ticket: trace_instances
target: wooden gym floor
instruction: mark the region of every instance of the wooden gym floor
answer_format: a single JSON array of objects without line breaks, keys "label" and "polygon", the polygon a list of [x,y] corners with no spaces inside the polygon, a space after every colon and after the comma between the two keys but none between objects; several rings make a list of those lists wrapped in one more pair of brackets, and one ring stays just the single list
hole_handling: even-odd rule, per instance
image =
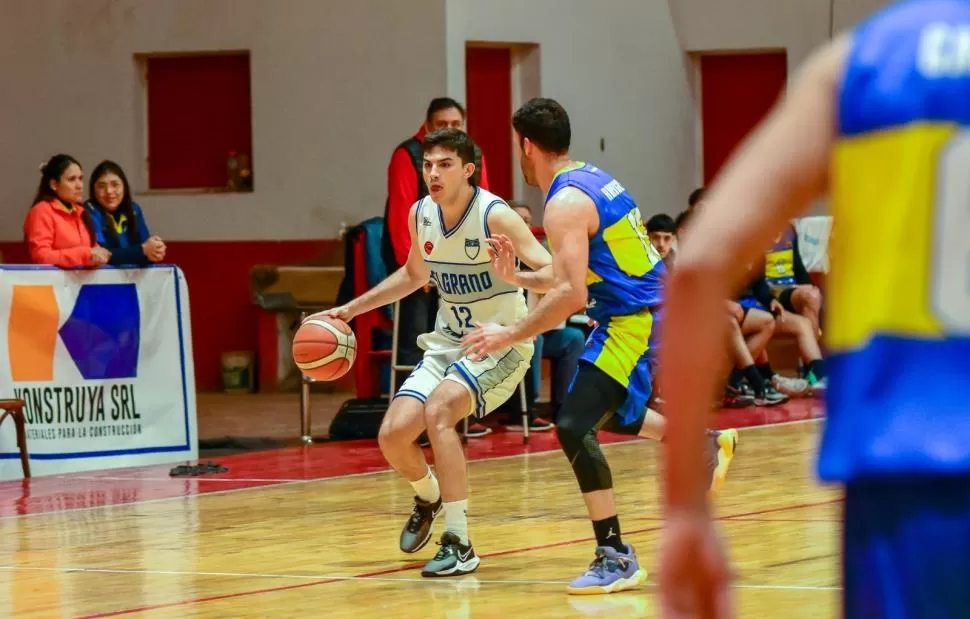
[{"label": "wooden gym floor", "polygon": [[[433,543],[412,557],[398,552],[398,536],[412,505],[410,487],[387,468],[373,441],[330,443],[218,458],[230,472],[197,478],[168,478],[168,466],[40,478],[0,484],[0,615],[14,617],[427,617],[658,617],[653,579],[639,591],[607,596],[576,597],[565,594],[565,584],[582,571],[593,556],[592,531],[569,466],[557,448],[554,433],[536,433],[525,448],[518,433],[497,429],[492,435],[469,441],[470,528],[482,565],[475,574],[457,579],[423,580],[418,571],[436,549]],[[813,401],[797,401],[775,409],[724,412],[717,418],[717,426],[744,425],[739,454],[716,506],[737,572],[736,586],[741,617],[827,618],[837,616],[839,590],[838,553],[840,493],[815,482],[813,467],[821,414]],[[656,569],[660,523],[657,446],[649,442],[604,435],[611,442],[605,450],[613,468],[623,534],[636,548],[647,571]]]}]

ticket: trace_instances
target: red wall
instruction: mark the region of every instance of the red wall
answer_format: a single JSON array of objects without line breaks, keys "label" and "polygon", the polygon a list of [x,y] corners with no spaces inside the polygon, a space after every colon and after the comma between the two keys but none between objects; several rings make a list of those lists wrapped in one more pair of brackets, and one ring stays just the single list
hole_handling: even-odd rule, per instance
[{"label": "red wall", "polygon": [[481,148],[486,158],[489,186],[490,191],[506,199],[512,199],[512,161],[513,151],[511,121],[512,112],[511,89],[511,50],[507,48],[493,48],[467,47],[466,52],[466,88],[467,126],[469,134]]},{"label": "red wall", "polygon": [[[177,264],[185,274],[189,289],[196,382],[199,391],[222,389],[221,353],[234,350],[257,351],[257,308],[250,300],[250,269],[257,264],[306,264],[314,261],[341,241],[333,240],[308,241],[168,242],[167,262]],[[24,243],[17,242],[0,242],[0,249],[5,263],[26,263],[29,259]]]},{"label": "red wall", "polygon": [[227,162],[230,151],[252,154],[251,125],[250,66],[248,53],[226,55],[222,54],[176,57],[158,57],[149,59],[147,65],[147,110],[149,186],[154,189],[208,187],[226,187],[228,176]]},{"label": "red wall", "polygon": [[787,77],[787,59],[785,51],[745,54],[705,55],[700,58],[701,78],[701,103],[703,146],[703,175],[705,184],[709,184],[737,146],[773,106],[786,87]]}]

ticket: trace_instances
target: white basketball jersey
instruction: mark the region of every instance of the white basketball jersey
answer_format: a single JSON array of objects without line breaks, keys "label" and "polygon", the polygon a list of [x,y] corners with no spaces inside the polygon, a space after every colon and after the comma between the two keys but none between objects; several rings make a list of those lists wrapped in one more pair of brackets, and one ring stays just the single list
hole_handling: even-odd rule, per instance
[{"label": "white basketball jersey", "polygon": [[476,188],[474,196],[461,219],[451,230],[446,229],[440,207],[428,195],[419,202],[416,211],[418,248],[429,268],[440,299],[435,328],[437,332],[456,340],[475,328],[475,322],[492,322],[504,325],[512,324],[525,316],[528,310],[525,296],[521,289],[505,282],[494,271],[488,254],[486,240],[490,235],[486,217],[493,206],[505,203],[502,199],[484,189]]}]

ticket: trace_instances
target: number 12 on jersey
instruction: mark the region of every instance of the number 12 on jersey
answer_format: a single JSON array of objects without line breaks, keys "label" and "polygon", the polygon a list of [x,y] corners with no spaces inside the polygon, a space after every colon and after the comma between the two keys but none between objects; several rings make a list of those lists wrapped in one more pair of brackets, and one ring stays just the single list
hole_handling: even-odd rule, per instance
[{"label": "number 12 on jersey", "polygon": [[472,323],[472,313],[469,307],[452,305],[451,308],[457,322],[459,330],[462,329],[474,329],[474,325]]}]

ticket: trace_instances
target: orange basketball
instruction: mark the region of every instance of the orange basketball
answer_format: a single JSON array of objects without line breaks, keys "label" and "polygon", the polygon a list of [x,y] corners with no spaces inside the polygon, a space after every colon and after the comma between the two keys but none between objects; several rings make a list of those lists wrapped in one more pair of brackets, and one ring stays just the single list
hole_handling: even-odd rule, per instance
[{"label": "orange basketball", "polygon": [[321,315],[314,315],[307,319],[298,329],[293,339],[292,354],[297,367],[309,378],[320,381],[332,381],[341,377],[351,368],[356,356],[356,338],[350,327],[342,320]]}]

